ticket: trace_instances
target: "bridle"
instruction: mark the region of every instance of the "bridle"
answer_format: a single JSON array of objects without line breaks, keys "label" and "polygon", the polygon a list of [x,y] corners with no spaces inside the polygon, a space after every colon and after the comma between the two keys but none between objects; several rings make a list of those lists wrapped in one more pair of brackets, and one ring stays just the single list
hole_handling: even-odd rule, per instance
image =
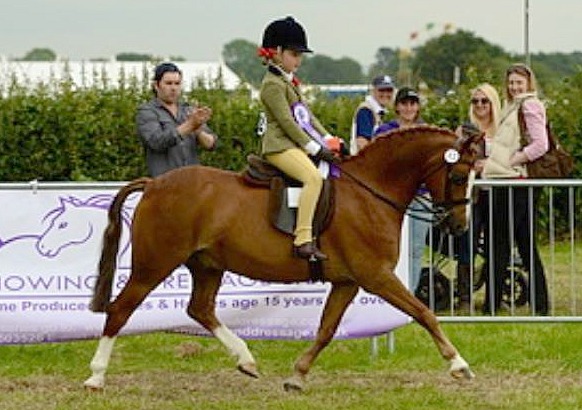
[{"label": "bridle", "polygon": [[[445,151],[445,161],[439,165],[429,173],[425,179],[429,177],[440,170],[443,166],[446,167],[446,177],[444,183],[444,201],[435,201],[431,199],[425,198],[420,199],[417,195],[413,199],[421,209],[420,212],[431,214],[427,217],[413,213],[416,211],[407,211],[408,215],[413,218],[429,222],[437,226],[441,226],[448,221],[454,208],[458,206],[465,206],[470,203],[470,198],[467,196],[461,199],[452,199],[452,187],[467,184],[471,176],[471,172],[466,175],[455,173],[454,168],[458,165],[465,164],[472,168],[473,163],[465,160],[461,160],[464,146],[471,136],[464,134],[458,137],[451,149]],[[447,159],[448,152],[453,156],[458,155],[458,159],[454,160],[453,158]]]},{"label": "bridle", "polygon": [[383,202],[391,206],[398,211],[405,213],[413,218],[433,223],[438,226],[446,222],[449,218],[454,208],[458,206],[466,206],[471,200],[467,197],[456,200],[452,198],[452,188],[456,185],[458,186],[467,183],[469,177],[455,173],[454,169],[456,165],[465,164],[472,166],[472,162],[466,161],[461,161],[461,153],[464,146],[470,136],[463,135],[456,140],[452,147],[445,152],[454,151],[459,158],[455,161],[447,161],[447,158],[441,163],[428,173],[425,179],[434,174],[445,166],[447,174],[444,183],[444,200],[436,202],[426,198],[420,199],[416,195],[413,200],[420,204],[421,212],[432,214],[429,218],[419,215],[415,215],[415,211],[410,211],[408,207],[380,192],[376,189],[341,167],[341,172],[347,176],[370,193]]}]

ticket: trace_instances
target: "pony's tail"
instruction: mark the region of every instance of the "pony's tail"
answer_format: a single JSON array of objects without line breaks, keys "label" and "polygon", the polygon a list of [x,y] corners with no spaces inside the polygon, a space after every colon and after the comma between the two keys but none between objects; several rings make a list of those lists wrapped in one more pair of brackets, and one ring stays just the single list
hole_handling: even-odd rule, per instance
[{"label": "pony's tail", "polygon": [[121,214],[122,207],[125,200],[129,195],[135,192],[144,190],[146,185],[152,180],[144,177],[133,181],[122,188],[115,197],[108,211],[108,225],[104,231],[101,257],[99,263],[99,272],[93,293],[90,309],[94,312],[105,312],[110,302],[113,280],[116,268],[117,253],[118,251],[122,225]]}]

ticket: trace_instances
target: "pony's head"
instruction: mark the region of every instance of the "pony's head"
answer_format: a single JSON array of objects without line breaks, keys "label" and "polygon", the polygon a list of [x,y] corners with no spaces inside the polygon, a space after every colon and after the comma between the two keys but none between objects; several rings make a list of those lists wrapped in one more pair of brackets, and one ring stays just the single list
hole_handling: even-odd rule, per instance
[{"label": "pony's head", "polygon": [[357,155],[347,160],[342,166],[342,170],[358,175],[366,184],[371,191],[379,191],[384,200],[404,213],[408,204],[413,201],[419,187],[424,184],[430,193],[437,224],[447,233],[461,234],[467,227],[473,165],[476,158],[475,142],[480,138],[480,134],[465,133],[461,138],[449,130],[433,126],[424,125],[411,128],[393,130],[377,137]]},{"label": "pony's head", "polygon": [[480,138],[479,134],[466,133],[459,137],[455,133],[450,133],[449,142],[444,142],[428,159],[423,180],[431,195],[436,224],[446,233],[459,235],[467,229],[470,212],[470,201],[473,187],[474,173],[473,167],[476,157],[475,143]]}]

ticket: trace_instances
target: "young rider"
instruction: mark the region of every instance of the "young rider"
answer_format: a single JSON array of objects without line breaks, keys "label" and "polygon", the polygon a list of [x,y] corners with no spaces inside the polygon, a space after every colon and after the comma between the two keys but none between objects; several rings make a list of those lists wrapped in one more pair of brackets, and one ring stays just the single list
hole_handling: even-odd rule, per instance
[{"label": "young rider", "polygon": [[265,29],[259,54],[267,67],[267,71],[263,79],[260,91],[260,99],[263,105],[266,123],[266,128],[262,137],[262,145],[261,154],[265,159],[286,174],[302,183],[303,187],[299,198],[293,253],[297,257],[312,260],[324,260],[328,257],[316,247],[312,231],[313,217],[323,182],[322,175],[309,157],[334,163],[338,161],[334,154],[324,146],[324,140],[329,134],[316,118],[310,113],[300,92],[295,74],[301,63],[303,53],[312,51],[308,48],[306,35],[302,26],[291,17],[272,21]]}]

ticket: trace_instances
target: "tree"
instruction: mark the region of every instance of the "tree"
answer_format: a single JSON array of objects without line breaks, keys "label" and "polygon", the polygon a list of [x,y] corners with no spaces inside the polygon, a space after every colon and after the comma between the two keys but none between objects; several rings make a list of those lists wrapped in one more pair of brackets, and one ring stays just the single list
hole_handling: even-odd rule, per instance
[{"label": "tree", "polygon": [[429,40],[423,46],[416,48],[411,63],[412,70],[417,80],[423,79],[431,88],[439,88],[447,90],[454,86],[454,73],[457,69],[460,74],[460,83],[465,81],[468,70],[472,68],[482,76],[498,80],[510,62],[512,57],[500,47],[490,43],[468,31],[460,30],[452,34],[446,33],[438,37]]},{"label": "tree", "polygon": [[243,39],[236,39],[226,44],[223,48],[222,56],[226,65],[238,75],[243,80],[255,86],[259,86],[263,77],[265,70],[260,60],[257,56],[257,44],[251,42]]},{"label": "tree", "polygon": [[582,65],[582,53],[580,51],[567,54],[558,52],[552,53],[539,53],[531,55],[531,64],[534,71],[543,88],[545,88],[552,84],[559,84],[565,77],[569,77],[578,74]]},{"label": "tree", "polygon": [[[324,55],[318,55],[312,56],[305,54],[303,58],[303,62],[298,74],[303,81],[316,84],[346,84],[361,83],[363,80],[362,67],[357,61],[346,57],[338,59],[333,59]],[[230,68],[245,81],[249,82],[255,86],[259,86],[266,70],[257,56],[256,51],[258,46],[252,42],[242,39],[236,39],[225,45],[223,49],[222,55],[226,65]]]},{"label": "tree", "polygon": [[116,57],[116,61],[120,61],[133,62],[138,61],[136,62],[151,61],[155,58],[150,54],[130,52],[122,52],[117,54],[116,53],[115,59]]},{"label": "tree", "polygon": [[368,71],[368,76],[370,79],[378,75],[391,75],[394,79],[397,75],[399,68],[399,58],[400,50],[386,47],[382,47],[377,50],[375,57],[375,61],[370,67]]},{"label": "tree", "polygon": [[35,48],[30,51],[20,60],[23,61],[55,61],[57,57],[56,53],[52,50],[48,48]]},{"label": "tree", "polygon": [[301,67],[298,74],[306,82],[314,84],[358,84],[365,82],[361,66],[356,60],[346,57],[335,59],[325,55],[316,55],[312,57],[305,56]]}]

